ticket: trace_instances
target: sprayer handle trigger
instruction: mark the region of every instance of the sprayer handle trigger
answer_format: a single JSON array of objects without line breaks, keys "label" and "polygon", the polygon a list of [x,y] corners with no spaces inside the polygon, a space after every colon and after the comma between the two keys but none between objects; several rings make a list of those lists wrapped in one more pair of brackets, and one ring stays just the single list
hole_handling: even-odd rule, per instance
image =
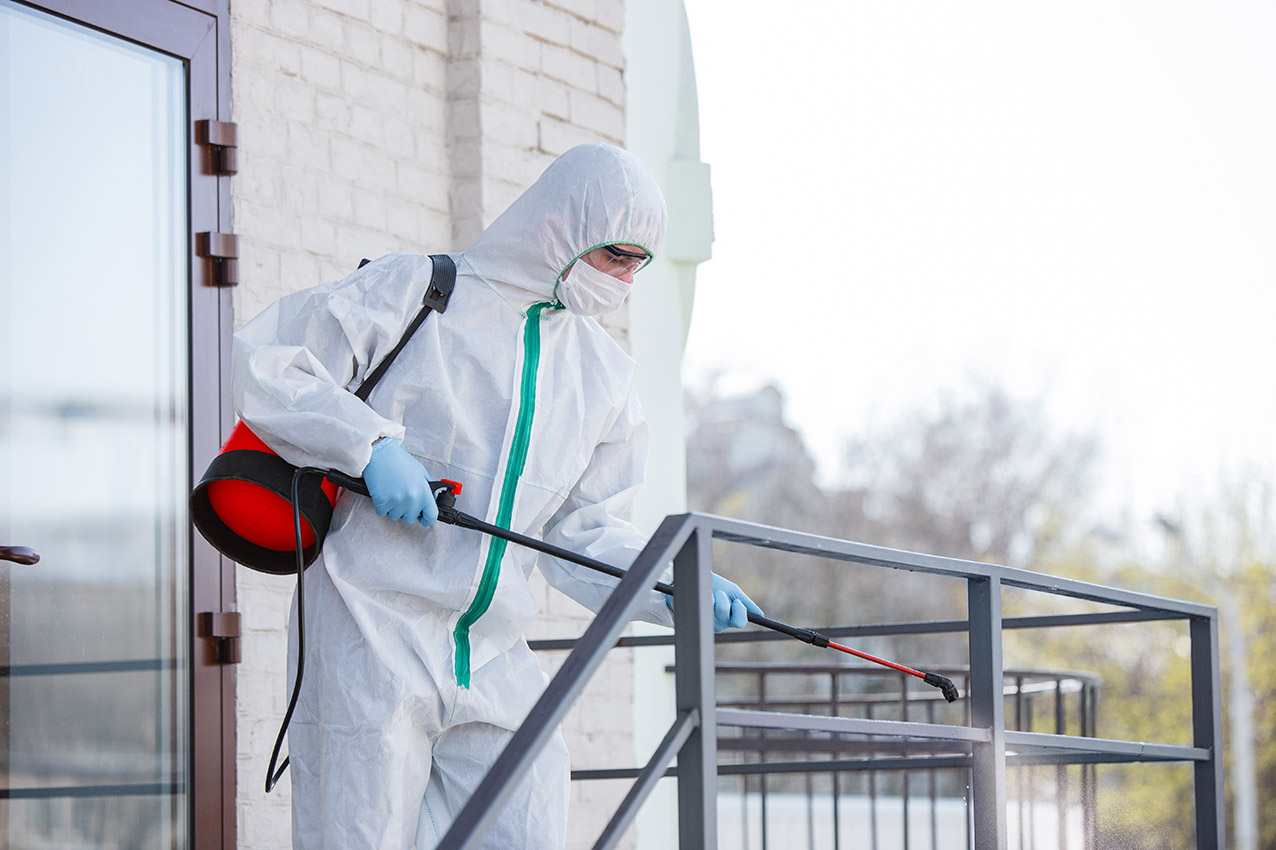
[{"label": "sprayer handle trigger", "polygon": [[430,487],[435,499],[436,503],[441,510],[454,508],[457,494],[462,490],[462,484],[451,480],[443,479],[430,481]]}]

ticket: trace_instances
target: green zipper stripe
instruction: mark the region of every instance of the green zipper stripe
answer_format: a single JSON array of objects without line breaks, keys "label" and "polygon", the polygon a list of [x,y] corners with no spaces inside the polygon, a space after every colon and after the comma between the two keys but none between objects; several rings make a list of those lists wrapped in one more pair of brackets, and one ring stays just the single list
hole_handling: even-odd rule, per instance
[{"label": "green zipper stripe", "polygon": [[[524,331],[524,357],[518,413],[510,454],[505,473],[495,525],[510,530],[514,499],[518,481],[525,466],[535,406],[537,372],[540,349],[540,313],[551,304],[546,302],[533,305],[528,311]],[[470,685],[470,629],[487,611],[494,595],[500,574],[500,565],[507,547],[507,540],[492,538],[476,597],[455,626],[455,674],[458,685],[467,689]]]}]

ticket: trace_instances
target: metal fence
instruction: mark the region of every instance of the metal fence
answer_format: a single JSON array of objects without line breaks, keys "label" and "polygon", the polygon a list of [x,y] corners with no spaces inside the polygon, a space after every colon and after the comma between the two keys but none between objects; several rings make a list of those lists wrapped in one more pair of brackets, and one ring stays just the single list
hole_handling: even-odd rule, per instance
[{"label": "metal fence", "polygon": [[[677,605],[674,613],[676,718],[644,767],[591,773],[593,778],[632,777],[633,785],[595,845],[595,850],[615,847],[659,778],[677,775],[679,850],[718,847],[718,777],[863,771],[962,770],[968,778],[967,841],[980,850],[1009,850],[1008,770],[1041,765],[1090,768],[1102,764],[1189,764],[1193,775],[1196,850],[1224,848],[1220,697],[1216,608],[999,566],[899,551],[699,514],[668,516],[564,662],[531,712],[444,837],[439,850],[476,848],[491,816],[498,811],[610,650],[618,644],[661,643],[661,638],[619,638],[662,570],[672,559]],[[927,624],[893,624],[825,630],[829,636],[955,632],[967,633],[969,652],[962,723],[774,710],[801,706],[732,706],[718,703],[715,690],[714,640],[709,595],[713,540],[964,580],[969,619]],[[1026,701],[1012,702],[1012,722],[1007,725],[1007,671],[1003,666],[1002,632],[1009,629],[1167,621],[1186,621],[1190,643],[1192,744],[1158,744],[1093,737],[1093,726],[1078,733],[1017,731],[1013,712],[1023,712]],[[741,739],[781,735],[794,740],[859,742],[861,753],[840,746],[821,760],[719,764],[720,729]],[[1002,618],[1002,593],[1009,587],[1117,607],[1104,612]]]},{"label": "metal fence", "polygon": [[[973,848],[966,816],[970,802],[966,773],[929,767],[919,747],[912,747],[914,766],[904,771],[880,764],[877,759],[898,754],[903,748],[864,736],[852,741],[822,737],[781,735],[763,731],[733,738],[718,736],[719,757],[743,756],[758,764],[799,758],[813,769],[841,754],[857,751],[862,758],[852,771],[824,770],[829,780],[817,789],[812,771],[785,777],[778,766],[770,773],[740,777],[732,800],[741,823],[742,847],[822,847],[879,850],[890,847]],[[938,691],[912,688],[912,677],[871,666],[797,664],[717,664],[719,707],[870,719],[922,720],[933,725],[946,706]],[[1079,806],[1068,798],[1064,764],[1044,767],[1052,773],[1053,795],[1037,797],[1033,764],[1009,765],[1023,791],[1008,807],[1019,850],[1076,846],[1091,850],[1097,847],[1093,804],[1096,780],[1092,765],[1081,765]],[[1078,736],[1096,735],[1099,679],[1091,674],[1035,669],[1006,669],[1003,674],[1008,731],[1027,732],[1044,725],[1059,736],[1074,728]],[[794,839],[792,818],[772,814],[769,799],[774,788],[783,796],[801,798],[805,843]],[[969,690],[969,669],[965,667],[929,668],[956,681],[964,694]],[[858,841],[843,841],[848,817],[864,820]],[[945,814],[955,800],[961,804],[961,825]],[[1080,819],[1075,842],[1069,840],[1070,821]],[[1053,809],[1051,819],[1036,816],[1043,803]],[[913,629],[931,627],[933,623],[902,623],[897,626]],[[963,699],[962,723],[970,723]],[[591,778],[590,772],[580,771],[576,778]],[[820,815],[828,822],[817,826]]]}]

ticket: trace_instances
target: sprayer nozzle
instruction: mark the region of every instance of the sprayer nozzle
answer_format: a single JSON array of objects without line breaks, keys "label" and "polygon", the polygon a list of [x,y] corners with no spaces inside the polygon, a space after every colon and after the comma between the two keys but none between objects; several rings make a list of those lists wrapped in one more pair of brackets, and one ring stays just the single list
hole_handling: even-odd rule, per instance
[{"label": "sprayer nozzle", "polygon": [[940,689],[947,702],[951,703],[957,701],[960,697],[959,691],[951,680],[936,673],[929,672],[924,675],[923,679],[926,683],[931,685]]}]

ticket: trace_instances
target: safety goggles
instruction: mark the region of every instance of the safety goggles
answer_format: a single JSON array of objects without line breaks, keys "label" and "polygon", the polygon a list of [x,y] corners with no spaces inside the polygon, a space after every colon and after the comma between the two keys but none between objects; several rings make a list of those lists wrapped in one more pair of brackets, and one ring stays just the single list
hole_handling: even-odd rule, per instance
[{"label": "safety goggles", "polygon": [[648,253],[627,251],[614,245],[605,245],[601,249],[606,255],[607,268],[602,270],[611,273],[627,273],[631,274],[638,271],[650,261],[651,257]]}]

